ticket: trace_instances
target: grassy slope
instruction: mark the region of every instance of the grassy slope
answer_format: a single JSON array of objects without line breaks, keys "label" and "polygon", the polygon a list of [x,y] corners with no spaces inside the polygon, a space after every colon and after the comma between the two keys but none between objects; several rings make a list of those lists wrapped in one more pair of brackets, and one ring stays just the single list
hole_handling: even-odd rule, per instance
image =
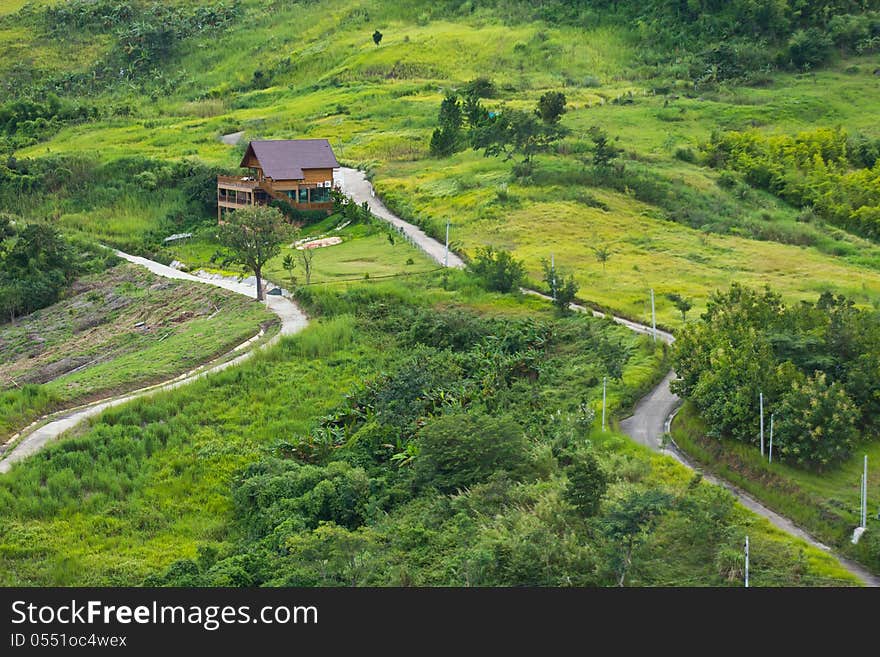
[{"label": "grassy slope", "polygon": [[[679,98],[664,108],[665,99],[647,94],[650,86],[631,74],[634,51],[626,32],[617,28],[583,31],[537,25],[505,27],[483,17],[417,24],[408,5],[331,1],[320,6],[300,6],[263,15],[255,9],[235,30],[184,46],[180,63],[189,77],[177,94],[138,106],[138,116],[65,129],[53,139],[19,154],[39,157],[46,152],[88,152],[106,160],[137,153],[166,159],[190,155],[230,166],[237,164],[237,153],[216,140],[220,133],[243,129],[254,137],[329,136],[343,161],[370,165],[379,189],[412,218],[431,227],[453,218],[454,236],[467,252],[486,241],[514,249],[536,277],[539,259],[553,250],[558,262],[574,267],[584,297],[640,318],[647,317],[647,288],[657,288],[659,321],[675,327],[680,319],[661,293],[674,291],[695,297],[697,312],[710,291],[736,280],[754,284],[769,283],[794,300],[828,289],[848,294],[861,303],[875,303],[880,295],[877,246],[819,227],[820,248],[795,246],[706,233],[663,220],[661,211],[625,195],[598,189],[585,190],[611,207],[608,213],[580,203],[575,157],[543,158],[540,168],[567,175],[565,184],[507,188],[515,201],[509,205],[494,201],[498,187],[507,183],[510,165],[469,152],[441,161],[426,159],[426,145],[443,89],[484,73],[496,79],[511,106],[530,106],[544,89],[564,88],[570,102],[564,123],[575,130],[569,145],[576,149],[586,127],[601,124],[639,159],[627,163],[674,181],[697,195],[719,196],[721,208],[737,204],[748,218],[790,229],[797,212],[755,191],[742,201],[717,186],[715,172],[678,161],[671,155],[678,146],[692,146],[716,129],[735,129],[755,125],[766,131],[791,131],[828,123],[878,134],[865,100],[877,91],[876,58],[851,61],[812,76],[780,75],[768,89],[726,89],[694,99]],[[160,200],[61,216],[62,224],[93,231],[95,218],[114,222],[109,240],[151,228],[173,203]],[[81,69],[102,49],[99,43],[90,51],[40,41],[41,65],[50,70]],[[34,36],[19,29],[0,30],[0,67],[15,61]],[[268,70],[288,56],[292,63],[264,90],[245,89],[255,68]],[[589,247],[597,242],[610,242],[614,253],[603,273]],[[633,90],[635,103],[621,106],[606,101]],[[386,35],[380,48],[374,47],[368,36],[376,26]],[[579,86],[589,75],[599,78],[600,87]],[[570,239],[548,243],[544,235],[561,233]],[[368,6],[369,20],[358,11]],[[854,63],[858,72],[844,72]]]},{"label": "grassy slope", "polygon": [[[245,364],[175,391],[109,411],[85,430],[13,469],[0,485],[0,497],[23,487],[36,491],[32,498],[17,500],[15,512],[0,517],[0,584],[139,584],[144,576],[180,558],[194,556],[198,545],[218,545],[230,540],[232,478],[247,464],[263,457],[267,446],[284,437],[308,431],[316,418],[327,413],[353,384],[389,365],[397,355],[388,339],[358,331],[350,315],[315,322],[309,329]],[[735,523],[747,528],[764,560],[755,567],[756,582],[768,585],[818,580],[849,584],[854,581],[832,558],[772,529],[766,522],[738,509]],[[550,316],[550,305],[531,298],[489,295],[459,280],[448,290],[439,289],[437,276],[432,284],[412,284],[409,296],[439,305],[462,304],[496,315]],[[632,472],[625,475],[683,491],[691,475],[669,458],[650,453],[618,434],[595,432],[596,445]],[[686,551],[665,552],[665,532],[658,532],[642,552],[665,555],[661,563],[646,563],[631,574],[631,584],[646,581],[696,584],[717,581],[713,563],[691,564]],[[640,387],[661,370],[649,342],[619,328],[620,337],[642,345],[625,370],[624,383],[611,386],[612,403],[617,404],[623,390]],[[565,390],[546,403],[562,403],[576,390]],[[87,476],[80,456],[89,455]],[[123,448],[133,440],[139,447]]]},{"label": "grassy slope", "polygon": [[[262,306],[242,296],[212,286],[162,279],[133,264],[122,264],[104,273],[78,280],[70,296],[52,306],[36,312],[15,323],[0,326],[0,342],[3,354],[0,370],[0,436],[7,436],[42,414],[167,379],[225,352],[256,334],[261,326],[278,323],[275,317]],[[28,383],[40,386],[18,389]]]},{"label": "grassy slope", "polygon": [[[216,140],[219,134],[241,128],[258,137],[329,136],[344,162],[370,164],[379,190],[409,217],[430,227],[454,220],[453,236],[467,253],[486,241],[515,250],[538,280],[540,259],[554,252],[558,262],[574,269],[585,298],[643,319],[647,313],[647,289],[657,289],[659,322],[675,327],[681,318],[662,294],[675,291],[695,298],[698,311],[709,293],[735,279],[752,285],[771,284],[789,298],[811,297],[826,288],[844,293],[865,304],[880,301],[880,247],[820,226],[809,228],[818,246],[805,247],[704,232],[664,220],[664,213],[625,194],[583,187],[578,181],[581,166],[574,154],[541,160],[547,184],[508,187],[514,203],[496,201],[497,189],[508,182],[510,164],[468,151],[441,161],[426,158],[426,145],[443,89],[483,73],[495,78],[510,106],[530,106],[544,89],[564,88],[570,104],[564,123],[574,130],[567,147],[578,150],[590,125],[602,125],[638,158],[626,166],[669,180],[697,200],[707,200],[706,217],[727,222],[752,221],[772,233],[796,231],[795,211],[764,194],[750,191],[743,200],[717,186],[715,172],[673,158],[676,147],[692,147],[714,130],[757,126],[766,131],[791,131],[815,125],[838,125],[875,134],[877,128],[863,105],[880,83],[871,73],[875,57],[856,62],[858,73],[843,72],[853,61],[814,75],[779,75],[774,85],[760,89],[724,89],[691,99],[650,96],[650,83],[626,79],[635,53],[624,30],[605,28],[588,32],[537,25],[505,27],[480,18],[455,23],[398,21],[400,11],[370,2],[370,20],[364,21],[351,3],[333,2],[243,19],[247,26],[184,46],[180,59],[190,79],[178,95],[140,108],[143,117],[111,120],[65,129],[50,141],[19,153],[35,157],[47,152],[91,152],[106,160],[136,153],[167,159],[195,154],[211,162],[234,166],[238,153]],[[141,230],[165,213],[160,207],[126,207],[124,230]],[[281,65],[271,88],[238,92],[256,68],[267,71]],[[589,248],[596,243],[610,243],[613,254],[604,273]],[[609,212],[586,206],[579,199],[585,191],[609,205]],[[605,101],[634,90],[634,104],[619,106]],[[66,215],[61,222],[84,229],[92,218]],[[378,49],[367,37],[375,24],[386,34]],[[589,76],[602,80],[600,88],[577,86]],[[277,29],[295,23],[298,30]],[[547,238],[564,233],[564,241]],[[291,65],[277,64],[289,56]]]}]

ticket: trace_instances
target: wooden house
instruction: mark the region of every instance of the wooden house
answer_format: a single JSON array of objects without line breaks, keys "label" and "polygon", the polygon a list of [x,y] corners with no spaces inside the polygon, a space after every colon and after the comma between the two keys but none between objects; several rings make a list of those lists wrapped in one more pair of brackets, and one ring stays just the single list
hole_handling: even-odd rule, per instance
[{"label": "wooden house", "polygon": [[267,204],[273,199],[283,200],[298,209],[317,210],[331,210],[333,206],[330,190],[335,187],[334,171],[340,166],[327,139],[303,139],[299,140],[267,140],[250,142],[240,165],[248,170],[248,174],[243,176],[217,176],[218,221],[222,221],[223,212],[249,205]]}]

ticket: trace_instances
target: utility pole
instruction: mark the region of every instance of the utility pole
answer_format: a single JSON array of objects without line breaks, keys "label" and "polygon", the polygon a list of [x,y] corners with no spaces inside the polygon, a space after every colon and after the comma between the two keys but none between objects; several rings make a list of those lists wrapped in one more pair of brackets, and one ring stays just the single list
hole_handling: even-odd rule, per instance
[{"label": "utility pole", "polygon": [[868,458],[866,454],[864,457],[864,465],[862,481],[862,497],[861,520],[861,527],[866,529],[867,511],[867,464]]},{"label": "utility pole", "polygon": [[760,416],[760,450],[762,457],[764,454],[764,426],[763,403],[763,394],[761,391],[759,394]]},{"label": "utility pole", "polygon": [[602,430],[604,433],[606,426],[606,393],[607,377],[603,377],[603,387],[602,410]]},{"label": "utility pole", "polygon": [[772,463],[772,451],[773,443],[774,421],[774,414],[771,412],[770,423],[769,449],[769,463]]},{"label": "utility pole", "polygon": [[450,222],[447,218],[446,227],[446,237],[445,248],[444,263],[444,267],[448,267],[449,242]]},{"label": "utility pole", "polygon": [[749,539],[748,534],[745,538],[745,588],[749,588]]},{"label": "utility pole", "polygon": [[656,330],[656,324],[655,303],[654,290],[652,287],[651,292],[651,302],[652,324],[652,336],[654,341],[656,342],[657,333]]},{"label": "utility pole", "polygon": [[555,302],[556,298],[556,284],[555,261],[554,254],[551,253],[551,276],[552,296]]}]

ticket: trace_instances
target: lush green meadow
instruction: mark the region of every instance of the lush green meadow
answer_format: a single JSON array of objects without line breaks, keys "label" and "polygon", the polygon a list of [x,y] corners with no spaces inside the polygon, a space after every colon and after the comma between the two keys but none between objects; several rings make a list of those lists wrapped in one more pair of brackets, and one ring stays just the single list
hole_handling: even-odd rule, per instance
[{"label": "lush green meadow", "polygon": [[[246,2],[247,20],[209,37],[196,36],[180,44],[174,59],[184,76],[174,90],[134,109],[132,115],[116,115],[62,128],[51,138],[16,152],[18,158],[77,153],[105,162],[134,155],[169,160],[194,156],[216,166],[235,168],[240,150],[220,144],[219,135],[239,130],[255,138],[329,137],[342,161],[368,167],[379,191],[399,213],[437,233],[451,218],[455,242],[466,255],[485,242],[513,250],[537,281],[541,259],[551,255],[575,272],[584,299],[640,319],[647,316],[648,290],[656,289],[660,323],[674,327],[682,320],[664,294],[677,293],[692,298],[698,312],[710,292],[735,280],[755,286],[768,282],[791,300],[829,289],[870,305],[880,300],[880,251],[875,244],[815,221],[801,221],[798,211],[766,193],[739,184],[730,189],[719,185],[719,172],[686,160],[717,130],[755,129],[767,134],[831,125],[877,137],[876,126],[865,106],[878,87],[876,56],[848,59],[811,73],[778,73],[763,86],[747,87],[724,83],[695,91],[682,81],[643,77],[632,36],[621,26],[572,27],[540,23],[502,24],[485,13],[445,22],[421,17],[407,4],[334,2],[273,8],[261,16]],[[443,93],[478,75],[492,77],[499,91],[486,105],[529,108],[545,90],[563,90],[569,103],[562,124],[572,131],[553,153],[540,157],[531,179],[512,179],[510,163],[468,150],[444,159],[428,158],[427,143]],[[114,241],[155,228],[179,200],[170,188],[81,211],[62,211],[60,223],[83,231],[96,226]],[[628,186],[613,190],[590,174],[586,129],[601,125],[623,150]],[[96,98],[98,103],[122,103],[131,95],[114,86]],[[593,246],[612,250],[605,270],[595,261]],[[377,48],[368,37],[376,26],[386,35]],[[296,32],[272,29],[288,23],[297,25]],[[54,202],[32,209],[44,213]]]},{"label": "lush green meadow", "polygon": [[[242,130],[246,139],[328,137],[341,163],[365,168],[389,207],[438,237],[450,219],[453,244],[467,259],[487,243],[523,259],[531,286],[540,287],[544,258],[575,274],[581,300],[642,321],[650,317],[650,289],[656,292],[658,322],[675,330],[686,323],[668,295],[692,300],[691,319],[704,309],[711,292],[737,282],[757,288],[769,283],[789,303],[834,291],[866,307],[880,307],[880,246],[746,181],[745,174],[710,162],[710,142],[731,130],[768,136],[839,127],[856,141],[876,143],[880,58],[870,41],[829,45],[819,65],[785,60],[791,30],[770,35],[753,76],[730,77],[696,51],[717,41],[690,41],[691,32],[662,31],[653,44],[651,22],[632,20],[631,3],[601,3],[577,13],[583,3],[355,1],[147,3],[0,3],[0,125],[0,213],[15,221],[42,221],[133,252],[229,273],[216,257],[214,175],[236,170],[243,148],[221,144],[220,136]],[[602,512],[585,520],[565,501],[572,469],[552,436],[533,431],[549,420],[533,416],[523,428],[531,441],[526,465],[468,490],[422,495],[398,466],[429,440],[417,432],[388,438],[397,460],[361,461],[360,439],[337,445],[305,467],[290,455],[304,436],[333,434],[328,418],[371,376],[399,376],[412,334],[387,306],[430,307],[484,347],[500,336],[483,334],[456,311],[494,317],[552,319],[540,300],[487,294],[465,273],[431,274],[434,263],[375,222],[340,229],[343,244],[316,250],[310,287],[298,263],[299,297],[319,319],[309,330],[245,365],[172,393],[118,408],[1,478],[0,582],[38,584],[198,583],[280,583],[264,573],[281,567],[293,584],[613,583],[622,560],[609,537],[633,500],[664,511],[631,556],[627,582],[643,584],[734,584],[740,580],[739,544],[747,527],[754,546],[753,580],[760,584],[831,584],[848,579],[828,557],[781,536],[667,460],[632,447],[622,437],[564,425],[579,459],[593,446],[597,462],[612,475]],[[444,158],[430,157],[429,142],[443,97],[480,75],[495,83],[485,108],[531,110],[546,91],[565,93],[564,138],[537,157],[529,175],[514,176],[514,162],[466,149]],[[559,335],[545,354],[571,363],[533,382],[529,393],[547,410],[575,416],[584,400],[595,410],[601,371],[598,346],[614,335],[630,347],[623,381],[611,383],[609,402],[617,415],[663,375],[667,360],[638,339],[605,325],[579,334],[562,320],[552,320]],[[769,481],[748,454],[701,443],[699,421],[683,412],[692,447],[721,462],[740,459],[758,473],[751,490],[842,548],[851,517],[854,460],[823,478],[774,467]],[[319,493],[275,501],[297,511],[286,526],[239,495],[250,486],[273,485],[321,478],[319,491],[350,484],[373,491],[358,522],[340,528],[333,513],[302,511]],[[58,395],[8,392],[13,426],[56,403]],[[75,374],[79,391],[119,383],[139,365],[129,353],[122,367]],[[620,151],[612,173],[597,169],[589,129],[600,126]],[[169,374],[194,337],[185,333],[147,349]],[[264,271],[275,283],[293,288],[282,259],[298,252],[288,244]],[[301,236],[335,234],[336,215],[304,227]],[[204,354],[217,353],[218,334],[196,324]],[[329,554],[336,560],[331,574],[317,575],[306,566]],[[514,556],[503,573],[486,565],[498,554]],[[193,231],[193,239],[164,247],[163,237]],[[430,362],[447,346],[432,332]],[[105,9],[127,15],[120,25],[99,15]],[[523,566],[550,554],[541,574]],[[496,403],[521,401],[521,387]],[[461,386],[473,385],[476,374],[466,370]],[[352,283],[393,276],[393,283]]]}]

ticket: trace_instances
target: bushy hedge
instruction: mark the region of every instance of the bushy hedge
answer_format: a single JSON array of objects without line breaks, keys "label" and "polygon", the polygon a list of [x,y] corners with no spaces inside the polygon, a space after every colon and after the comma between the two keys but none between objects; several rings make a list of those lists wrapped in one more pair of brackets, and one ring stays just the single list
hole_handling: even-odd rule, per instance
[{"label": "bushy hedge", "polygon": [[48,224],[40,223],[21,224],[15,223],[7,216],[0,214],[0,321],[11,321],[22,315],[55,303],[66,288],[77,276],[99,270],[115,262],[116,258],[113,254],[83,239],[72,240],[63,236],[57,229]]}]

